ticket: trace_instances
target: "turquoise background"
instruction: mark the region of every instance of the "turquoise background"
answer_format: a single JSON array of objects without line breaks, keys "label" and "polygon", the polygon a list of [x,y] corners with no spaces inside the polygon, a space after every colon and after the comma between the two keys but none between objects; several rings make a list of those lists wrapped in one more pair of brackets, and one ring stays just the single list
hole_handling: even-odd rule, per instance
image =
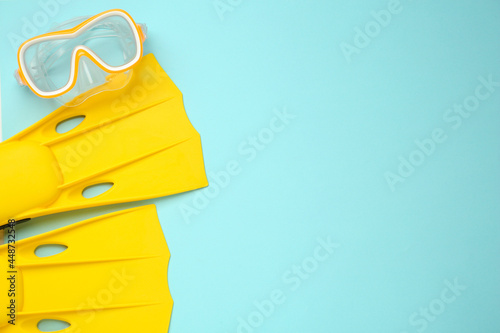
[{"label": "turquoise background", "polygon": [[[17,86],[12,74],[16,67],[16,48],[9,41],[13,34],[22,35],[23,24],[45,10],[51,13],[47,23],[37,27],[37,34],[47,31],[50,24],[83,15],[91,15],[115,7],[127,10],[139,22],[148,23],[147,53],[152,52],[183,93],[187,114],[202,137],[205,160],[211,186],[207,189],[155,200],[172,257],[169,268],[169,285],[175,302],[170,333],[203,332],[346,332],[500,332],[500,282],[500,84],[485,86],[478,78],[500,82],[500,2],[488,0],[400,1],[329,1],[241,0],[99,1],[62,0],[22,1],[0,1],[0,65],[4,140],[50,113],[56,106]],[[91,216],[131,206],[137,203],[55,215],[18,228],[22,236],[40,233]],[[338,244],[329,253],[319,248],[318,238]],[[474,110],[461,116],[452,108],[465,102]],[[272,119],[286,110],[290,116],[285,123]],[[379,11],[393,9],[390,19]],[[252,148],[252,137],[258,137],[257,148]],[[366,27],[372,37],[359,35]],[[224,182],[220,174],[232,170]],[[483,100],[471,98],[478,92]],[[183,214],[189,208],[197,214]]]}]

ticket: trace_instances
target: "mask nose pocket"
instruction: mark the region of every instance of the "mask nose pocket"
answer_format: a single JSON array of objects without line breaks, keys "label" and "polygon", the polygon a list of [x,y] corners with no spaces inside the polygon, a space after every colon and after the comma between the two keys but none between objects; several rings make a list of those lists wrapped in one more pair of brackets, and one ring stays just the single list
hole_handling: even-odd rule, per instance
[{"label": "mask nose pocket", "polygon": [[99,67],[91,60],[85,56],[81,56],[80,60],[79,58],[78,74],[76,82],[79,92],[83,93],[88,90],[96,87],[106,82],[106,77],[108,74]]}]

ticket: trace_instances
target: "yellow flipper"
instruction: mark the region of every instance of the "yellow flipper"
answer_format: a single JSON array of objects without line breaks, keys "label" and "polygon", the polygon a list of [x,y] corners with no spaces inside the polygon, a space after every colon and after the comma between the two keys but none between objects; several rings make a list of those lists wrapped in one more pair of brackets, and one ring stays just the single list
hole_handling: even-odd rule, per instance
[{"label": "yellow flipper", "polygon": [[[122,332],[150,332],[167,333],[173,304],[168,287],[167,275],[168,263],[170,255],[159,223],[154,204],[122,211],[91,219],[44,234],[18,241],[16,245],[16,267],[14,295],[8,295],[11,281],[5,278],[6,272],[11,270],[7,265],[9,245],[0,246],[1,267],[4,272],[0,281],[2,317],[0,321],[0,331],[5,333],[30,332],[37,333],[39,322],[46,320],[55,320],[68,323],[69,327],[59,332],[66,333],[86,332],[99,333]],[[41,258],[34,254],[39,246],[48,244],[66,246],[67,250],[55,255]],[[15,319],[5,315],[13,299],[16,312]]]},{"label": "yellow flipper", "polygon": [[[160,66],[153,55],[149,54],[135,67],[131,81],[127,86],[120,90],[104,92],[92,97],[78,107],[62,107],[29,128],[0,144],[0,201],[2,205],[0,212],[0,224],[5,224],[8,219],[25,219],[65,211],[109,204],[140,200],[164,196],[200,188],[208,185],[204,167],[200,136],[191,124],[185,112],[181,93]],[[108,191],[98,196],[88,199],[82,195],[85,189],[97,184],[114,184]],[[59,124],[76,117],[84,118],[80,124],[68,132],[61,134],[55,131]]]}]

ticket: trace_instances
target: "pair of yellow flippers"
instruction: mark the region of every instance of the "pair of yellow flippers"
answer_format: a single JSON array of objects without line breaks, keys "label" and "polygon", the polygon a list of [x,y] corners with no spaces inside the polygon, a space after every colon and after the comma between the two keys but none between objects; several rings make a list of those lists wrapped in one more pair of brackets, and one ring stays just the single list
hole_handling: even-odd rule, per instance
[{"label": "pair of yellow flippers", "polygon": [[[135,68],[130,82],[120,90],[103,92],[90,98],[78,107],[62,107],[29,128],[0,144],[0,225],[5,226],[9,220],[17,221],[70,210],[155,198],[200,188],[208,185],[204,167],[200,136],[189,121],[183,106],[182,95],[151,54],[145,56]],[[21,332],[38,332],[37,327],[45,320],[56,320],[70,324],[62,333],[91,332],[167,332],[172,305],[167,283],[168,250],[153,206],[146,206],[93,219],[17,243],[16,296],[8,296],[10,272],[0,283],[1,307],[7,309],[12,299],[16,299],[16,325],[12,325],[7,316],[0,320],[0,331],[8,333]],[[35,251],[39,246],[53,244],[68,247],[64,252],[45,258],[36,257]],[[92,198],[84,193],[94,186],[108,184],[109,190]],[[0,247],[0,259],[7,263],[9,243]],[[71,130],[64,132],[65,122],[78,120],[82,121]],[[85,303],[90,299],[101,300],[96,304]]]}]

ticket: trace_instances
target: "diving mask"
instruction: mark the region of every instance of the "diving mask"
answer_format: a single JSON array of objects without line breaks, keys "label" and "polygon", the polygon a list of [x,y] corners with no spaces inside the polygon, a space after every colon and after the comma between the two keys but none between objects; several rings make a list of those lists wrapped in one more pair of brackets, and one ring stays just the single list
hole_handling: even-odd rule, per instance
[{"label": "diving mask", "polygon": [[103,91],[120,89],[130,80],[131,70],[141,59],[143,52],[143,43],[146,38],[146,25],[136,24],[128,13],[119,9],[113,9],[88,18],[78,18],[67,22],[57,27],[57,31],[51,32],[29,39],[20,46],[18,53],[19,69],[14,73],[20,85],[26,85],[38,96],[44,98],[55,98],[60,102],[69,106],[74,106],[79,104],[89,97]]}]

